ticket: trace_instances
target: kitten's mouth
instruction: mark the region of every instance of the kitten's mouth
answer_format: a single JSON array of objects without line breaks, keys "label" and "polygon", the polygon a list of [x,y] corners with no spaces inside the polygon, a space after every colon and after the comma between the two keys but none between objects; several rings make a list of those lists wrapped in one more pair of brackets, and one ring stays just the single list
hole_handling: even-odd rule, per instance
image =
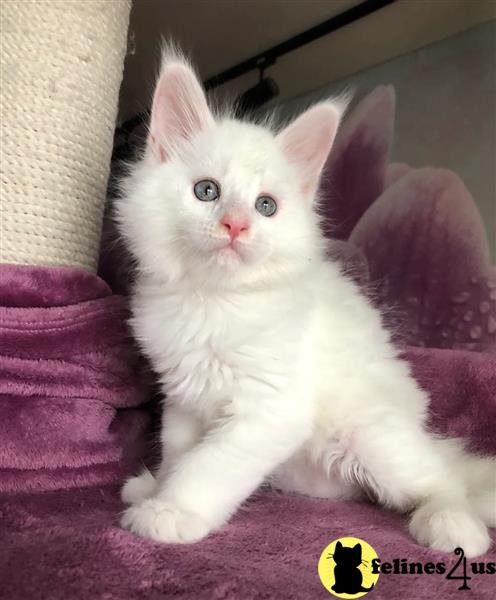
[{"label": "kitten's mouth", "polygon": [[224,256],[235,256],[240,259],[243,257],[240,251],[240,245],[237,240],[232,240],[227,242],[222,246],[219,247],[217,251],[220,254]]},{"label": "kitten's mouth", "polygon": [[234,253],[239,256],[239,252],[236,247],[235,242],[229,242],[229,243],[220,248],[220,252],[225,252]]},{"label": "kitten's mouth", "polygon": [[222,239],[217,239],[215,245],[211,249],[212,255],[217,257],[222,263],[238,263],[248,261],[249,263],[249,245],[244,240],[236,238],[232,239],[220,238]]}]

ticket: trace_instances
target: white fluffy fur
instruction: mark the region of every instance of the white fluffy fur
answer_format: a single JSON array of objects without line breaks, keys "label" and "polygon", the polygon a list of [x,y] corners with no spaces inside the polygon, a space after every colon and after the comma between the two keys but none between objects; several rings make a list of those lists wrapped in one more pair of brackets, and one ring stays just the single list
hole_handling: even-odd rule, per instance
[{"label": "white fluffy fur", "polygon": [[[126,181],[117,216],[121,231],[137,260],[139,271],[132,303],[134,332],[158,374],[166,397],[162,431],[163,461],[155,476],[147,472],[127,482],[121,495],[131,505],[124,514],[123,525],[140,535],[164,542],[195,542],[225,523],[237,508],[265,479],[279,489],[326,498],[359,498],[366,495],[393,509],[412,513],[409,530],[420,543],[448,552],[461,545],[469,557],[484,553],[491,543],[485,523],[495,526],[496,463],[467,454],[457,442],[436,439],[425,430],[427,398],[398,356],[376,310],[336,265],[324,259],[324,245],[314,200],[320,171],[338,125],[340,108],[331,102],[316,106],[278,135],[263,127],[211,115],[194,73],[181,58],[171,56],[165,59],[155,95],[147,153]],[[206,177],[218,181],[221,187],[220,200],[202,203],[193,196],[193,183]],[[251,228],[240,235],[232,248],[226,248],[229,236],[219,222],[227,214],[248,220]],[[271,194],[279,203],[278,213],[269,219],[254,211],[255,199],[261,194]]]}]

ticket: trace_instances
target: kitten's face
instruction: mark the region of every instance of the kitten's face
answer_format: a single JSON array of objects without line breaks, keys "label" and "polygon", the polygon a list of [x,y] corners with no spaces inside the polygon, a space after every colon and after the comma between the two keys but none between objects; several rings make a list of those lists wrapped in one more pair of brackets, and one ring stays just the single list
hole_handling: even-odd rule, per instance
[{"label": "kitten's face", "polygon": [[147,185],[149,197],[144,199],[136,217],[148,233],[147,242],[155,246],[154,268],[160,268],[159,263],[176,259],[184,262],[184,267],[202,271],[210,277],[221,278],[251,279],[258,273],[283,268],[292,263],[313,258],[318,238],[316,223],[311,204],[302,200],[298,189],[299,183],[294,171],[278,147],[273,135],[261,128],[232,121],[224,121],[207,132],[200,133],[191,140],[191,144],[178,156],[150,168]]},{"label": "kitten's face", "polygon": [[[330,146],[337,124],[337,112],[328,108],[321,111],[322,123],[314,116],[296,128],[294,124],[277,136],[261,127],[228,119],[214,121],[198,83],[189,69],[183,65],[174,65],[163,71],[154,99],[147,156],[128,181],[126,193],[119,207],[121,229],[138,259],[142,270],[162,278],[179,278],[186,275],[199,283],[233,286],[270,279],[290,272],[319,254],[320,235],[312,203],[321,168]],[[317,141],[305,148],[305,135],[310,135],[317,124],[319,130],[313,134]],[[334,131],[326,127],[325,116],[332,117]]]}]

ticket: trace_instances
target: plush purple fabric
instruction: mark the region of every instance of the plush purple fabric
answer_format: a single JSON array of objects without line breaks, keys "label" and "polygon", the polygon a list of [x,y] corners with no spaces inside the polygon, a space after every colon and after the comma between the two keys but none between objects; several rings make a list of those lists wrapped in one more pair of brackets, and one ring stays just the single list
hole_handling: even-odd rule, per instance
[{"label": "plush purple fabric", "polygon": [[403,164],[388,164],[394,129],[394,88],[381,86],[363,99],[340,131],[326,165],[321,192],[329,237],[341,241],[334,245],[334,251],[363,285],[372,290],[375,303],[384,311],[395,317],[390,319],[404,343],[417,346],[496,352],[496,268],[490,264],[486,231],[472,197],[458,176],[451,171],[429,167],[416,169]]},{"label": "plush purple fabric", "polygon": [[147,390],[126,326],[127,310],[122,298],[114,295],[101,279],[77,269],[58,269],[8,265],[0,265],[0,491],[34,489],[39,490],[116,481],[133,466],[143,450],[141,440],[149,420],[144,410],[132,409],[145,401]]},{"label": "plush purple fabric", "polygon": [[339,132],[323,173],[321,189],[324,195],[326,215],[330,222],[329,235],[334,239],[344,240],[348,239],[355,226],[366,211],[379,196],[385,188],[387,173],[387,166],[392,145],[394,128],[395,95],[392,86],[379,86],[360,103],[346,121]]},{"label": "plush purple fabric", "polygon": [[[443,561],[453,565],[455,559],[420,547],[407,535],[405,518],[366,504],[333,502],[261,492],[220,532],[193,547],[162,546],[138,538],[118,527],[119,514],[123,507],[118,498],[118,487],[103,484],[118,480],[136,464],[148,416],[146,409],[136,407],[145,399],[124,321],[127,314],[123,303],[96,277],[73,270],[2,266],[0,282],[0,299],[10,307],[0,309],[1,424],[0,447],[0,597],[8,600],[86,598],[124,599],[141,598],[310,599],[328,597],[317,576],[317,560],[322,549],[334,538],[353,534],[371,543],[383,561],[405,557],[412,561]],[[466,437],[478,451],[496,452],[496,438],[493,425],[496,420],[496,368],[492,354],[413,348],[406,353],[421,384],[430,390],[433,398],[432,425],[437,431]],[[439,576],[381,576],[374,593],[377,598],[459,597],[458,584]],[[493,590],[490,575],[480,576],[471,581],[472,592],[465,592],[467,598],[490,598]],[[494,550],[483,559],[496,560]],[[27,294],[33,307],[27,308]]]},{"label": "plush purple fabric", "polygon": [[[90,599],[121,600],[166,598],[236,600],[312,600],[330,597],[319,581],[317,573],[318,558],[327,544],[338,537],[354,535],[372,544],[383,562],[405,557],[412,562],[444,562],[450,567],[455,564],[455,557],[423,548],[413,541],[407,531],[405,518],[368,504],[326,501],[261,491],[219,532],[193,546],[165,546],[141,539],[119,528],[118,521],[122,505],[118,498],[118,486],[101,486],[21,494],[0,494],[0,521],[2,525],[2,542],[0,546],[0,597],[10,600],[42,599],[59,600],[86,600]],[[496,420],[496,378],[494,359],[489,354],[444,350],[410,349],[407,354],[419,379],[433,394],[433,424],[437,430],[465,436],[480,450],[496,451],[494,424]],[[458,592],[459,583],[438,575],[382,575],[372,597],[385,600],[431,598],[456,599],[461,597],[482,600],[494,599],[494,578],[489,575],[474,576],[469,583],[472,591]],[[478,561],[496,561],[496,551],[492,551]],[[67,473],[67,487],[74,486],[73,475]]]}]

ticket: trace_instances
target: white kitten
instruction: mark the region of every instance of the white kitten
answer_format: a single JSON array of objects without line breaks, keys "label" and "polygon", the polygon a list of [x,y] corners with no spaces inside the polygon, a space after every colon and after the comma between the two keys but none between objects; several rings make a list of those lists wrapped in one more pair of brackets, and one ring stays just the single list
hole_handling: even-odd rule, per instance
[{"label": "white kitten", "polygon": [[194,72],[182,58],[169,54],[165,59],[155,93],[146,154],[125,183],[117,214],[121,231],[138,261],[139,273],[132,302],[134,332],[158,374],[166,396],[162,430],[163,462],[154,477],[148,471],[126,483],[121,496],[132,505],[124,512],[123,525],[138,534],[164,542],[194,542],[221,526],[265,479],[280,489],[326,498],[358,498],[367,493],[389,508],[412,512],[410,531],[420,543],[448,552],[461,545],[469,557],[484,553],[491,543],[485,523],[495,526],[495,462],[466,454],[460,445],[431,436],[424,427],[428,399],[397,355],[379,315],[337,265],[326,261],[315,201],[320,173],[333,141],[342,111],[333,101],[315,105],[277,135],[267,128],[212,115]]}]

